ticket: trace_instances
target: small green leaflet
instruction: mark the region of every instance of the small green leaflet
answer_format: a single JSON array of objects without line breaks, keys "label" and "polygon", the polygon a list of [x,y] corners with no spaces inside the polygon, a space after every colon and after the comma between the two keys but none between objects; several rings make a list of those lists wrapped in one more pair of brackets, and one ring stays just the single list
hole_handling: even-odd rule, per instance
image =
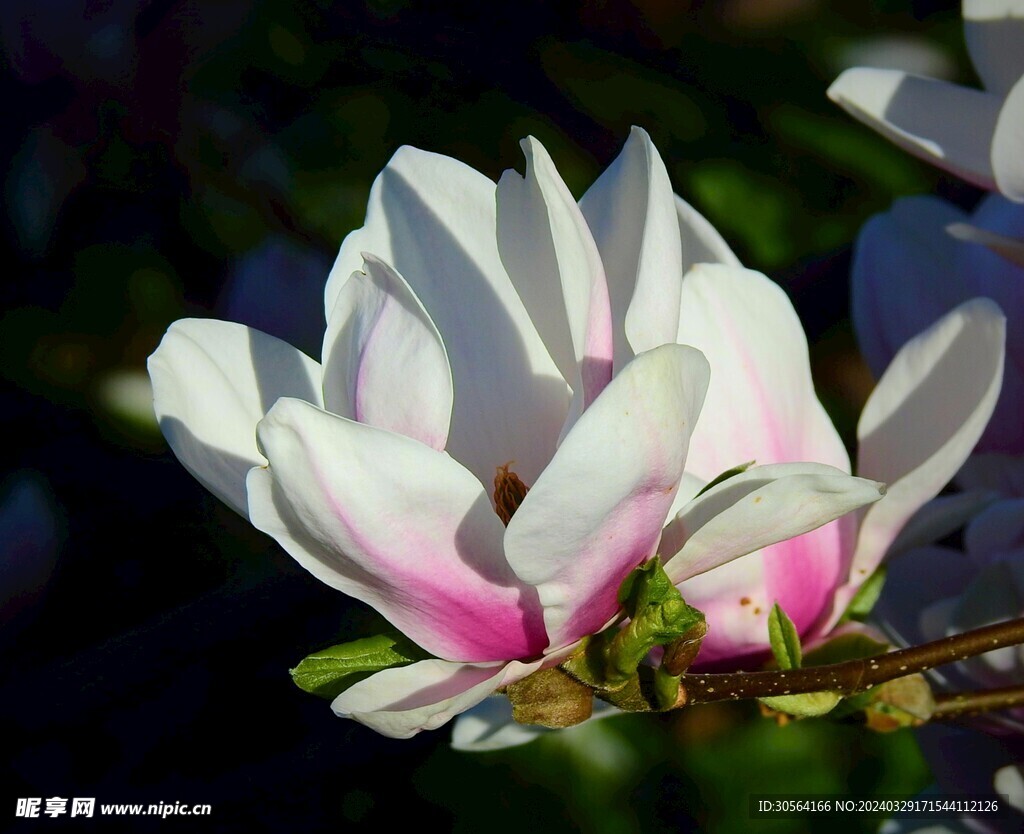
[{"label": "small green leaflet", "polygon": [[744,472],[757,462],[752,460],[747,462],[740,464],[720,474],[714,478],[708,483],[694,496],[698,497],[726,480]]},{"label": "small green leaflet", "polygon": [[326,698],[333,698],[355,683],[378,671],[408,664],[431,656],[403,636],[396,634],[381,634],[326,648],[307,656],[290,673],[296,685],[305,691]]},{"label": "small green leaflet", "polygon": [[776,602],[768,618],[768,626],[770,646],[780,669],[785,670],[800,668],[802,663],[802,652],[799,635],[794,625]]},{"label": "small green leaflet", "polygon": [[768,697],[759,698],[759,701],[774,710],[798,717],[814,717],[826,714],[832,710],[841,701],[841,696],[837,692],[826,691],[820,692]]},{"label": "small green leaflet", "polygon": [[845,622],[850,620],[859,621],[865,620],[877,601],[882,591],[886,577],[886,571],[884,566],[879,568],[873,573],[868,578],[860,587],[846,608],[839,622]]}]

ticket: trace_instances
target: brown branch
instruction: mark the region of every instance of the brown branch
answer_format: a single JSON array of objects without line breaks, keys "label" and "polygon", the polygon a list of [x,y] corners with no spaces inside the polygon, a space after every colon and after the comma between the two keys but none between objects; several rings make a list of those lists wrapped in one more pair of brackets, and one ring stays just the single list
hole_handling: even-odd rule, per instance
[{"label": "brown branch", "polygon": [[875,685],[1008,646],[1024,643],[1024,618],[1018,618],[921,645],[861,660],[853,660],[831,665],[785,670],[706,674],[688,673],[681,676],[679,697],[674,707],[723,700],[736,700],[813,692],[832,691],[847,696],[871,689]]},{"label": "brown branch", "polygon": [[1002,688],[952,693],[935,695],[936,707],[930,720],[953,720],[986,712],[1024,706],[1024,686],[1014,686]]}]

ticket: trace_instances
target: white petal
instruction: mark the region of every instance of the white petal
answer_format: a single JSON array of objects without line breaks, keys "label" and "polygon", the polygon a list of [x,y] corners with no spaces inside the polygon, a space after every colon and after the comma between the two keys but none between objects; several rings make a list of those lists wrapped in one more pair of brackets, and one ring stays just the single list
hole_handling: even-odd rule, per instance
[{"label": "white petal", "polygon": [[665,166],[646,132],[634,126],[621,153],[580,200],[580,207],[592,231],[603,261],[608,281],[614,327],[616,373],[635,354],[674,341],[678,322],[679,279],[682,274],[680,227],[674,196]]},{"label": "white petal", "polygon": [[324,387],[325,407],[336,414],[411,437],[441,451],[445,447],[453,401],[452,377],[443,343],[431,319],[403,278],[392,268],[372,255],[366,255],[364,271],[355,273],[341,289],[329,320],[324,343]]},{"label": "white petal", "polygon": [[327,310],[331,312],[343,285],[362,264],[362,252],[372,253],[401,273],[432,318],[447,350],[456,390],[447,450],[485,482],[492,478],[496,466],[515,460],[515,471],[528,483],[533,482],[553,455],[569,403],[569,391],[514,289],[499,258],[496,238],[495,183],[454,159],[405,147],[398,151],[375,182],[371,192],[365,225],[344,240],[326,289]]},{"label": "white petal", "polygon": [[682,270],[684,274],[697,263],[715,263],[738,267],[742,266],[741,262],[710,222],[688,203],[676,194],[675,200],[681,240]]},{"label": "white petal", "polygon": [[[992,141],[991,158],[996,186],[1003,195],[1016,202],[1024,202],[1024,75],[1022,75],[1005,99],[996,124]],[[1017,52],[1022,53],[1018,43]]]},{"label": "white petal", "polygon": [[749,459],[761,464],[811,460],[849,471],[849,462],[844,446],[815,394],[810,372],[807,344],[800,322],[784,292],[762,274],[740,268],[699,264],[684,277],[678,342],[699,348],[707,357],[713,372],[702,419],[695,430],[686,470],[708,480]]},{"label": "white petal", "polygon": [[569,421],[573,423],[610,380],[612,368],[612,328],[607,286],[600,255],[582,214],[543,146],[530,136],[521,143],[528,164],[525,178],[513,170],[506,171],[497,188],[498,248],[509,275],[558,368],[575,391]]},{"label": "white petal", "polygon": [[1019,0],[963,0],[962,7],[965,40],[973,63],[986,89],[1002,97],[1024,73],[1024,52],[1020,49],[1024,39],[1024,3]]},{"label": "white petal", "polygon": [[245,480],[249,469],[265,462],[256,445],[256,424],[280,397],[294,397],[321,404],[320,365],[283,341],[238,324],[212,320],[187,319],[173,323],[147,364],[153,382],[154,408],[162,430],[177,458],[203,485],[240,514],[247,515]]},{"label": "white petal", "polygon": [[636,356],[614,379],[566,437],[550,465],[535,484],[508,525],[504,546],[510,564],[524,582],[537,586],[552,647],[563,645],[602,628],[617,611],[616,592],[627,573],[655,553],[666,513],[673,500],[683,470],[689,437],[703,401],[709,370],[703,355],[689,347],[667,345]]},{"label": "white petal", "polygon": [[253,469],[248,480],[252,524],[271,535],[304,567],[322,581],[373,606],[402,632],[436,657],[467,662],[503,660],[540,654],[547,642],[535,592],[518,581],[505,561],[501,547],[503,528],[479,482],[449,456],[403,436],[341,418],[295,400],[281,400],[257,428],[260,442],[271,467]]},{"label": "white petal", "polygon": [[936,80],[910,75],[901,71],[871,68],[855,68],[844,71],[828,90],[828,96],[853,116],[873,128],[904,149],[980,187],[993,190],[995,183],[990,156],[990,145],[1002,101],[999,96]]},{"label": "white petal", "polygon": [[998,398],[1002,376],[1005,320],[997,306],[987,299],[978,299],[961,305],[906,345],[897,355],[867,402],[858,426],[859,451],[858,473],[888,483],[887,498],[870,508],[863,519],[850,579],[856,584],[873,571],[904,524],[921,505],[935,496],[957,471],[981,435]]},{"label": "white petal", "polygon": [[748,553],[813,530],[855,509],[878,500],[885,491],[881,484],[851,476],[833,467],[810,463],[796,463],[754,467],[730,478],[697,497],[665,528],[661,548],[668,576],[677,584]]},{"label": "white petal", "polygon": [[443,660],[425,660],[407,666],[381,671],[347,689],[333,701],[332,708],[338,716],[351,718],[386,736],[394,738],[409,738],[421,731],[437,729],[455,716],[482,701],[496,689],[521,678],[540,667],[540,661],[527,665],[515,662],[500,666],[481,666],[451,663]]}]

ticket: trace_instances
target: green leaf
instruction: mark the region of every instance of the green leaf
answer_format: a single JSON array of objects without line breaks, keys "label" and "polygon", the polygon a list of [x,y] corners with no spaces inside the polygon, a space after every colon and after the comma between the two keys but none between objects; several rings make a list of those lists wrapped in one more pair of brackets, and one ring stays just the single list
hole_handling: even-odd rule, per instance
[{"label": "green leaf", "polygon": [[333,698],[355,683],[376,672],[384,669],[401,666],[431,657],[405,637],[397,634],[381,634],[326,648],[307,656],[290,673],[295,684],[305,691],[326,698]]},{"label": "green leaf", "polygon": [[719,484],[747,470],[757,462],[752,460],[745,462],[725,471],[714,478],[708,483],[696,494],[695,498],[700,496]]},{"label": "green leaf", "polygon": [[886,570],[884,566],[878,568],[860,587],[846,608],[839,622],[845,622],[850,620],[859,621],[865,620],[873,608],[881,593],[886,579]]},{"label": "green leaf", "polygon": [[841,700],[841,696],[837,692],[825,691],[821,692],[765,697],[759,699],[763,704],[776,711],[799,717],[816,717],[829,713]]},{"label": "green leaf", "polygon": [[794,625],[777,602],[773,607],[768,619],[769,640],[771,648],[780,669],[786,670],[801,668],[802,654],[799,635]]}]

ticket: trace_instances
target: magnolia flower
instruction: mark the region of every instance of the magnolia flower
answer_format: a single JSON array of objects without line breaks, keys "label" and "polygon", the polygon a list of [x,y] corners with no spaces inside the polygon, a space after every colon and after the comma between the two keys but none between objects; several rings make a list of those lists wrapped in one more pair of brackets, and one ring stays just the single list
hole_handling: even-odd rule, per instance
[{"label": "magnolia flower", "polygon": [[[697,666],[755,667],[769,655],[767,615],[777,601],[793,621],[805,642],[821,641],[832,631],[851,599],[877,567],[909,518],[946,485],[975,445],[995,406],[1003,373],[1004,317],[992,301],[979,299],[961,305],[903,347],[890,364],[865,407],[858,426],[858,474],[888,483],[887,496],[867,509],[797,537],[764,548],[691,579],[675,573],[671,560],[665,567],[689,603],[705,612],[709,628],[697,659]],[[771,465],[811,459],[849,473],[851,462],[835,429],[814,393],[806,339],[797,315],[782,290],[765,276],[737,266],[735,257],[702,218],[691,211],[681,221],[691,228],[684,238],[715,239],[715,246],[704,247],[723,263],[691,266],[684,272],[662,273],[662,280],[674,284],[664,295],[680,301],[676,341],[699,348],[709,359],[712,373],[702,417],[693,434],[677,505],[681,505],[717,474],[745,460]],[[453,742],[462,749],[481,750],[529,741],[537,732],[509,725],[510,713],[499,704],[488,704],[460,721]],[[662,540],[662,552],[673,553],[676,535],[686,536],[684,523],[667,528]],[[606,186],[607,172],[591,191]]]},{"label": "magnolia flower", "polygon": [[[1007,351],[1010,359],[1005,368],[1002,391],[993,417],[957,480],[965,487],[989,487],[1011,495],[1024,495],[1024,422],[1020,421],[1024,402],[1024,266],[1005,257],[1009,252],[990,249],[975,242],[980,231],[995,240],[1024,240],[1024,207],[990,194],[970,216],[941,199],[922,195],[898,200],[890,211],[871,218],[861,231],[855,247],[852,276],[854,323],[861,349],[871,369],[877,374],[885,368],[901,344],[947,311],[971,297],[983,296],[996,300],[1007,316]],[[975,230],[966,241],[943,233],[944,228],[959,235],[963,229]]]},{"label": "magnolia flower", "polygon": [[1024,201],[1024,51],[1024,0],[962,0],[966,46],[985,90],[968,88],[895,70],[856,67],[843,72],[828,90],[829,96],[847,111],[906,150],[984,189],[998,191],[1013,201]]},{"label": "magnolia flower", "polygon": [[[679,582],[781,538],[804,532],[879,497],[879,486],[816,463],[754,468],[687,502],[676,502],[690,440],[708,384],[709,366],[698,350],[677,343],[682,249],[703,254],[718,245],[689,207],[674,201],[664,168],[645,133],[636,131],[620,157],[578,207],[539,142],[525,140],[526,176],[510,171],[496,184],[455,160],[407,148],[400,149],[373,185],[365,226],[346,237],[326,287],[327,324],[321,364],[258,330],[224,322],[189,320],[174,324],[149,362],[160,425],[177,457],[204,485],[270,535],[318,579],[372,606],[435,658],[376,673],[336,697],[333,710],[397,738],[438,726],[501,687],[563,659],[583,637],[606,627],[620,614],[616,591],[629,572],[659,551]],[[743,408],[757,409],[761,390],[754,386]]]}]

